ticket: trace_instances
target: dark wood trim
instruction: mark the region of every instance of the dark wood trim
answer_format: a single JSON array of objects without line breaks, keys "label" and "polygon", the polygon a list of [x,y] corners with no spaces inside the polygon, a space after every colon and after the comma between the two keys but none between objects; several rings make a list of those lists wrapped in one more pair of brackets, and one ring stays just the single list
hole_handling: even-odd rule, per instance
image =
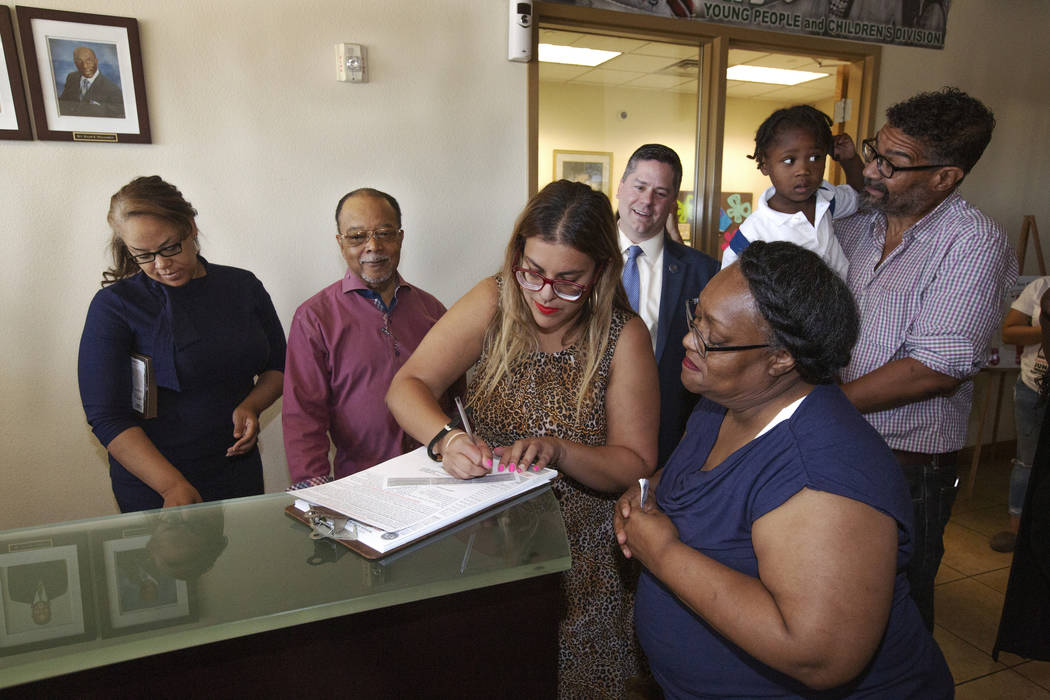
[{"label": "dark wood trim", "polygon": [[0,6],[0,44],[3,50],[14,106],[14,110],[17,126],[13,129],[0,129],[0,139],[29,140],[33,138],[25,92],[15,39],[13,22],[11,18],[10,9],[6,6]]},{"label": "dark wood trim", "polygon": [[[145,86],[145,82],[137,20],[133,18],[43,9],[32,7],[16,6],[16,11],[37,138],[43,140],[114,143],[152,143]],[[49,126],[43,98],[44,83],[37,64],[37,52],[31,23],[34,19],[107,26],[120,27],[127,31],[128,49],[132,66],[132,83],[134,87],[136,100],[136,113],[139,131],[135,133],[117,133],[114,140],[80,138],[76,135],[82,132],[53,130]]]},{"label": "dark wood trim", "polygon": [[457,697],[556,698],[558,620],[561,616],[559,574],[550,575],[354,614],[199,646],[48,679],[0,691],[2,697],[150,698],[165,697],[262,697],[447,698]]}]

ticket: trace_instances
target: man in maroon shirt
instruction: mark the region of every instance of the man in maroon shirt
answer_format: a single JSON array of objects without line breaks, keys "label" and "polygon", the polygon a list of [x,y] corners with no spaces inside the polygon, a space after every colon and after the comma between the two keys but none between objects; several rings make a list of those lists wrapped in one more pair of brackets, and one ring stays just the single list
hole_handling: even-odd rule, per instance
[{"label": "man in maroon shirt", "polygon": [[[284,441],[292,488],[316,485],[373,466],[416,446],[389,413],[383,400],[392,378],[446,308],[436,298],[403,280],[397,271],[404,234],[399,204],[391,195],[364,187],[346,194],[336,207],[337,241],[349,269],[343,279],[320,291],[297,308],[289,332],[282,415]],[[333,464],[329,463],[330,440],[336,450]]]}]

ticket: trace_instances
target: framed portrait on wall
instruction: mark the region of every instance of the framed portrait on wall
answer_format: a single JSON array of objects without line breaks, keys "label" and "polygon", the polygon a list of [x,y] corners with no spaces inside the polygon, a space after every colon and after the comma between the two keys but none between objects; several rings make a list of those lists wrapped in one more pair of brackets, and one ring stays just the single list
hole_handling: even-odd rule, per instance
[{"label": "framed portrait on wall", "polygon": [[4,656],[94,638],[95,634],[88,547],[86,537],[68,536],[28,541],[11,541],[0,543],[0,656]]},{"label": "framed portrait on wall", "polygon": [[120,143],[151,143],[137,19],[17,6],[16,12],[26,66],[28,84],[37,138],[47,140]]},{"label": "framed portrait on wall", "polygon": [[6,6],[0,6],[0,139],[9,139],[32,140],[32,134],[29,122],[29,116],[19,64],[10,9]]},{"label": "framed portrait on wall", "polygon": [[587,184],[593,189],[604,193],[607,197],[612,198],[612,152],[582,151],[573,151],[554,149],[554,180],[563,179]]},{"label": "framed portrait on wall", "polygon": [[105,638],[150,629],[165,627],[195,620],[196,613],[191,582],[175,577],[158,565],[148,545],[151,538],[148,529],[136,529],[101,535],[97,552],[104,575],[104,582],[98,592],[100,615],[101,636]]}]

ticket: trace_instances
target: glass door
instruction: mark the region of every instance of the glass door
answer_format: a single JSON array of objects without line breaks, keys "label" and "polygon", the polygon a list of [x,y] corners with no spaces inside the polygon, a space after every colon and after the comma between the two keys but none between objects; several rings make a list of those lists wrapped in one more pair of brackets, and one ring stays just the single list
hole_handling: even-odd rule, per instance
[{"label": "glass door", "polygon": [[646,143],[661,143],[675,150],[684,164],[678,211],[668,223],[669,232],[691,245],[696,221],[697,119],[700,96],[698,75],[701,57],[700,46],[669,43],[573,31],[541,28],[539,33],[538,130],[538,187],[563,177],[584,182],[608,195],[615,211],[617,186],[630,156],[636,148]]},{"label": "glass door", "polygon": [[[737,48],[730,45],[728,56],[721,176],[721,191],[717,241],[721,252],[744,219],[749,216],[762,193],[771,185],[769,179],[760,173],[754,160],[748,157],[754,153],[756,131],[762,122],[777,109],[802,104],[810,105],[832,117],[832,134],[848,133],[859,147],[859,94],[861,89],[863,64],[845,59],[785,53],[759,47]],[[841,168],[829,158],[825,167],[825,179],[834,184],[845,184]],[[752,71],[736,72],[741,66],[749,68],[773,68],[774,72],[764,74]]]}]

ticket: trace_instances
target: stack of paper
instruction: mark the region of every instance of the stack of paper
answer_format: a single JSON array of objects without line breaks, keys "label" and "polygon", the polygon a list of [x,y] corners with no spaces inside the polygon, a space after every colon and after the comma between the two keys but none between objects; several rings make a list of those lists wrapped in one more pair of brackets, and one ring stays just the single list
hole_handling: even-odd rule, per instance
[{"label": "stack of paper", "polygon": [[558,472],[545,468],[538,472],[496,473],[470,480],[461,480],[448,475],[439,464],[429,459],[423,447],[363,471],[326,484],[296,491],[293,495],[309,504],[321,506],[346,516],[356,523],[356,541],[380,554],[392,551],[545,484],[555,477]]}]

